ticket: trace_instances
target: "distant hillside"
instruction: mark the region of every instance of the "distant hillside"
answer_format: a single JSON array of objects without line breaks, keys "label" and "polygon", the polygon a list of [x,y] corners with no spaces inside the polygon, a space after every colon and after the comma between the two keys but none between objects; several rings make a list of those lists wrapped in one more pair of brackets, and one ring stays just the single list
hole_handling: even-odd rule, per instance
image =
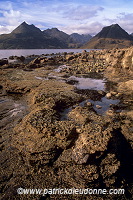
[{"label": "distant hillside", "polygon": [[74,33],[69,36],[75,41],[75,44],[76,42],[79,47],[84,44],[88,42],[92,37],[90,34],[83,34],[81,35],[77,33]]},{"label": "distant hillside", "polygon": [[74,40],[69,37],[71,36],[67,34],[62,31],[61,31],[56,28],[50,28],[52,29],[48,29],[43,31],[44,35],[45,36],[50,39],[52,38],[57,39],[61,42],[64,48],[69,48],[76,47],[76,44]]},{"label": "distant hillside", "polygon": [[112,48],[123,48],[128,47],[132,45],[133,45],[133,37],[130,35],[117,24],[113,24],[113,25],[105,27],[95,36],[86,44],[81,47],[82,48],[95,49]]},{"label": "distant hillside", "polygon": [[[73,48],[77,48],[83,45],[83,40],[84,36],[82,34],[80,38],[78,39],[80,40],[75,40],[74,38],[67,34],[61,31],[60,31],[56,28],[49,29],[42,31],[38,28],[33,25],[29,25],[25,22],[24,22],[21,24],[9,34],[4,34],[0,35],[0,49],[37,49],[50,48],[57,49]],[[84,45],[86,42],[85,40]],[[81,41],[82,39],[82,43]]]}]

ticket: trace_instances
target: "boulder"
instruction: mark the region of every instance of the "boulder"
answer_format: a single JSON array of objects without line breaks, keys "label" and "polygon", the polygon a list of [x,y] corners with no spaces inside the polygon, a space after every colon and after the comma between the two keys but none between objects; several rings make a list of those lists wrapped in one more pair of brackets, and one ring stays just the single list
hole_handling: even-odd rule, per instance
[{"label": "boulder", "polygon": [[3,59],[1,59],[0,62],[0,66],[7,64],[8,64],[8,60],[5,58]]}]

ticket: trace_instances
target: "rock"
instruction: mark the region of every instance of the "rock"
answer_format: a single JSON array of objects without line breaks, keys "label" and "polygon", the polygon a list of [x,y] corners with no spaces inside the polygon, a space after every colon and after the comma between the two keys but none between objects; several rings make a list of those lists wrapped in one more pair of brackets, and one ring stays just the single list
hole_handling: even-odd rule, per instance
[{"label": "rock", "polygon": [[99,90],[98,93],[102,95],[105,95],[105,92],[101,90]]},{"label": "rock", "polygon": [[122,93],[118,93],[115,95],[117,98],[122,96]]},{"label": "rock", "polygon": [[114,116],[115,115],[114,110],[110,109],[106,111],[106,115],[110,116]]},{"label": "rock", "polygon": [[117,95],[117,92],[111,91],[111,95],[115,95],[113,96]]},{"label": "rock", "polygon": [[19,56],[21,57],[17,57],[17,60],[21,60],[19,61],[24,62],[25,61],[25,57],[23,56]]},{"label": "rock", "polygon": [[6,59],[1,59],[0,62],[0,66],[7,64],[8,64],[8,60]]},{"label": "rock", "polygon": [[10,61],[11,60],[14,60],[18,57],[16,56],[9,56]]},{"label": "rock", "polygon": [[109,154],[111,153],[107,154],[106,158],[102,160],[101,164],[100,165],[100,171],[106,185],[108,187],[114,184],[116,180],[116,179],[113,175],[117,172],[120,167],[120,161],[116,158],[115,154]]},{"label": "rock", "polygon": [[74,59],[76,57],[73,55],[68,55],[67,53],[66,58],[66,60],[69,61]]},{"label": "rock", "polygon": [[107,93],[106,96],[106,98],[111,98],[112,94],[111,96],[111,93]]},{"label": "rock", "polygon": [[82,50],[82,53],[86,53],[87,51],[86,50]]},{"label": "rock", "polygon": [[89,120],[89,116],[85,113],[87,113],[87,110],[82,108],[82,107],[79,106],[77,107],[70,112],[69,112],[68,116],[70,116],[68,117],[74,120],[74,121],[80,124],[85,124],[87,120],[88,121]]},{"label": "rock", "polygon": [[94,105],[90,102],[86,102],[86,106],[91,107]]},{"label": "rock", "polygon": [[[26,66],[22,64],[16,68],[8,64],[6,69],[2,67],[0,84],[3,88],[2,92],[15,93],[9,98],[20,98],[20,102],[25,100],[26,106],[29,106],[23,118],[16,123],[13,121],[13,117],[10,117],[8,128],[5,126],[2,119],[1,143],[2,173],[2,180],[1,187],[3,199],[8,199],[12,196],[16,199],[20,198],[12,190],[16,191],[16,189],[24,185],[28,188],[55,188],[56,184],[60,188],[118,188],[126,188],[126,193],[122,198],[127,199],[131,194],[131,160],[132,156],[130,152],[133,145],[133,136],[132,119],[133,121],[132,100],[131,66],[128,64],[128,70],[122,64],[126,50],[112,49],[114,50],[107,50],[86,52],[82,54],[73,55],[67,54],[67,56],[73,56],[72,60],[65,60],[65,55],[61,57],[54,54],[55,58],[45,58],[42,56],[35,61],[36,63],[29,63],[36,68],[30,72],[18,69]],[[105,94],[101,91],[91,90],[85,91],[75,90],[73,86],[61,81],[45,79],[48,75],[55,67],[49,64],[50,62],[54,64],[70,64],[68,68],[64,68],[59,75],[66,79],[70,76],[77,74],[75,73],[83,74],[92,78],[96,70],[104,72],[103,76],[109,77],[115,82],[109,82],[108,90],[112,97],[116,97],[120,93],[122,96],[120,104],[116,107],[112,105],[105,115],[99,115],[94,111],[93,106],[87,99],[94,101],[100,101]],[[67,199],[102,199],[102,195],[79,195],[68,195]],[[8,107],[1,101],[2,109],[7,111]],[[62,121],[61,115],[62,113],[70,117]],[[66,199],[66,195],[60,195],[57,199]],[[110,195],[107,199],[117,198],[117,195]],[[115,109],[123,109],[123,112],[114,112]],[[51,196],[47,198],[56,199],[55,194]],[[133,48],[130,48],[126,56],[132,56],[128,54]],[[0,116],[5,118],[5,112]],[[36,77],[43,77],[39,81]],[[5,93],[1,98],[5,100]],[[42,68],[37,68],[45,65],[49,65]],[[4,196],[9,192],[8,198]],[[130,64],[131,58],[127,57]],[[99,105],[95,106],[100,109]],[[36,197],[41,199],[42,197]]]},{"label": "rock", "polygon": [[103,106],[97,105],[96,104],[96,108],[101,109],[102,107]]},{"label": "rock", "polygon": [[82,133],[79,136],[77,141],[76,142],[72,152],[73,160],[78,164],[88,163],[91,162],[91,157],[95,158],[95,159],[100,157],[107,148],[108,143],[111,137],[110,131],[108,130],[102,131],[101,126],[97,125],[93,125],[87,124],[89,125],[85,125],[83,131],[82,129]]},{"label": "rock", "polygon": [[[70,187],[79,188],[86,188],[87,183],[93,183],[93,182],[98,180],[99,177],[98,170],[97,166],[93,164],[94,165],[86,165],[88,166],[82,165],[78,165],[72,164],[74,165],[69,165],[64,168],[63,166],[58,172],[58,177],[63,181],[68,183]],[[59,166],[67,161],[64,159],[64,162],[59,162],[57,166]],[[64,158],[70,157],[71,156],[68,154],[67,155],[62,155],[64,156]],[[68,153],[67,152],[64,152],[64,154]]]},{"label": "rock", "polygon": [[126,94],[133,92],[133,80],[127,80],[129,81],[119,83],[118,86],[118,91],[122,93],[128,93]]},{"label": "rock", "polygon": [[130,118],[133,119],[133,110],[129,111],[124,111],[120,112],[120,116],[127,116],[130,120]]}]

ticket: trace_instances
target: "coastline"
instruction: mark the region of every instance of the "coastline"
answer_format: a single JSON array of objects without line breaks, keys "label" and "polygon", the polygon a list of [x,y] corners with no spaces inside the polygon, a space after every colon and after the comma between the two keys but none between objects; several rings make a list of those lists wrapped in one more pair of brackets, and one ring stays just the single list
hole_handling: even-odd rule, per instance
[{"label": "coastline", "polygon": [[[2,121],[2,129],[1,133],[2,141],[2,163],[3,181],[1,186],[2,190],[2,199],[8,199],[11,195],[17,199],[20,197],[15,190],[20,187],[27,188],[111,188],[125,188],[126,191],[124,195],[118,195],[119,198],[128,199],[131,195],[131,175],[132,171],[131,162],[131,147],[133,146],[132,139],[133,106],[132,102],[133,88],[133,47],[125,49],[99,50],[93,50],[89,52],[84,51],[81,53],[66,53],[52,57],[43,55],[35,58],[27,64],[22,63],[10,63],[1,66],[1,79],[0,83],[2,103],[6,109],[1,113]],[[85,82],[87,88],[79,87],[81,77]],[[102,199],[97,195],[88,195],[87,199]],[[50,198],[57,199],[66,198],[59,195],[50,195]],[[105,105],[108,105],[103,113],[99,114],[98,110],[102,109]],[[90,87],[92,79],[98,81],[97,84]],[[67,195],[68,199],[77,199],[77,196],[71,195]],[[116,198],[116,195],[107,195],[106,197],[112,199]],[[104,89],[96,86],[104,83]],[[36,199],[40,199],[40,195],[36,195]],[[119,100],[116,104],[113,100]],[[109,100],[112,100],[111,104]]]}]

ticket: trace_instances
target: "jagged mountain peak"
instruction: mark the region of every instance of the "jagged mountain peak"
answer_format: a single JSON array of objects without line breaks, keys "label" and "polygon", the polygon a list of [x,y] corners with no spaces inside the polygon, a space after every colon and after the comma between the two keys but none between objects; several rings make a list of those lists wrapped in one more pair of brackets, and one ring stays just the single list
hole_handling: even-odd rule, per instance
[{"label": "jagged mountain peak", "polygon": [[117,24],[112,24],[112,25],[104,27],[99,33],[95,36],[85,45],[80,48],[96,49],[111,48],[123,48],[128,47],[132,45],[133,45],[133,37],[130,35],[123,29]]},{"label": "jagged mountain peak", "polygon": [[25,21],[20,24],[21,25],[28,25]]},{"label": "jagged mountain peak", "polygon": [[29,34],[32,33],[30,34],[35,33],[41,33],[41,30],[33,25],[34,24],[31,25],[27,24],[25,21],[22,23],[15,29],[10,33],[15,34]]},{"label": "jagged mountain peak", "polygon": [[112,24],[112,25],[104,27],[95,37],[101,38],[105,38],[118,39],[123,39],[132,40],[130,35],[123,29],[117,24]]}]

